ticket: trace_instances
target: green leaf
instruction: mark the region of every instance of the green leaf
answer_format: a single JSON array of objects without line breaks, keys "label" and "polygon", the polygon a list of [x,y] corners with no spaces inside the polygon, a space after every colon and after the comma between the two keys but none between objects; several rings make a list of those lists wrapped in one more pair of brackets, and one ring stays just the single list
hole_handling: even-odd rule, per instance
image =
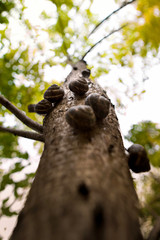
[{"label": "green leaf", "polygon": [[13,135],[12,135],[8,133],[0,133],[0,147],[1,151],[0,156],[2,158],[10,158],[17,157],[25,159],[28,159],[28,154],[27,152],[23,153],[20,152],[17,148],[18,142],[18,138]]},{"label": "green leaf", "polygon": [[9,199],[9,197],[8,197],[2,201],[2,204],[5,205]]},{"label": "green leaf", "polygon": [[3,191],[6,187],[6,186],[14,183],[15,182],[11,179],[10,174],[11,173],[8,173],[3,175],[0,187],[0,191]]},{"label": "green leaf", "polygon": [[8,207],[2,206],[1,210],[3,215],[10,217],[15,215],[19,215],[18,214],[16,211],[12,211],[11,212],[10,207]]}]

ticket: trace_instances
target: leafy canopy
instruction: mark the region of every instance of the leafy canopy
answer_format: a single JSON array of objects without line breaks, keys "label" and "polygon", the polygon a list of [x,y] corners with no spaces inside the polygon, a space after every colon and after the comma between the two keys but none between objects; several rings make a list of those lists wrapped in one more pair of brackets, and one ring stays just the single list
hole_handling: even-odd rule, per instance
[{"label": "leafy canopy", "polygon": [[[34,120],[41,122],[42,118],[27,112],[27,106],[31,103],[36,103],[42,99],[42,94],[49,85],[58,81],[53,67],[59,65],[64,72],[71,61],[77,61],[99,40],[106,36],[112,31],[126,24],[128,24],[121,31],[103,41],[88,54],[85,59],[89,63],[89,67],[93,69],[92,74],[92,78],[104,76],[102,77],[107,80],[107,75],[116,65],[116,72],[123,68],[123,72],[128,71],[134,70],[135,60],[140,57],[142,61],[159,55],[160,35],[159,36],[160,23],[160,4],[159,0],[138,0],[121,11],[130,11],[131,14],[127,14],[128,18],[118,11],[105,21],[94,33],[89,36],[91,32],[103,18],[93,13],[95,0],[81,1],[73,0],[41,0],[41,6],[34,13],[34,18],[31,17],[29,3],[35,1],[13,0],[2,0],[0,4],[0,94],[2,94]],[[30,163],[29,152],[22,152],[18,146],[18,138],[9,134],[0,133],[1,164],[5,159],[16,158],[15,163],[11,163],[7,172],[1,171],[1,186],[0,191],[3,191],[8,185],[12,185],[15,199],[21,198],[21,194],[18,193],[19,189],[28,188],[35,173],[25,174],[24,179],[16,182],[13,177],[13,173],[17,173],[23,171]],[[159,131],[156,125],[150,122],[146,122],[133,126],[127,137],[128,140],[144,145],[148,151],[153,165],[159,168]],[[2,215],[11,216],[18,213],[11,211],[11,206],[9,203],[9,196],[3,200],[2,207]],[[9,113],[3,106],[1,112],[1,124],[10,126],[9,117]],[[128,87],[136,85],[134,79],[128,85],[128,80],[120,78],[116,80],[126,88],[125,93],[128,94]],[[22,128],[20,122],[15,119],[13,124],[15,128]],[[117,8],[124,2],[119,0],[117,3]],[[49,71],[50,81],[47,78]],[[119,98],[118,105],[121,105]]]}]

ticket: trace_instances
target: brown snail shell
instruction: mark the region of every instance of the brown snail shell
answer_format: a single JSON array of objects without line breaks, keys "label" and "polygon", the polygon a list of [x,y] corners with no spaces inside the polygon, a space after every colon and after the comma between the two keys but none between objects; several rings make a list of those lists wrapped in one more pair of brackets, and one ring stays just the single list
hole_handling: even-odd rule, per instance
[{"label": "brown snail shell", "polygon": [[88,78],[90,75],[91,71],[88,69],[86,69],[81,72],[83,77]]},{"label": "brown snail shell", "polygon": [[70,126],[74,127],[75,128],[84,130],[86,129],[90,129],[94,126],[96,122],[96,118],[94,113],[91,107],[89,106],[83,105],[79,105],[77,106],[71,107],[66,113],[66,120]]},{"label": "brown snail shell", "polygon": [[64,95],[64,90],[57,85],[58,84],[54,84],[52,85],[46,90],[44,94],[44,98],[53,103],[60,101],[63,97]]},{"label": "brown snail shell", "polygon": [[98,119],[102,119],[104,118],[108,115],[110,106],[110,101],[106,98],[102,96],[101,95],[96,93],[93,93],[89,95],[88,96],[85,101],[85,104],[91,106],[97,118]]},{"label": "brown snail shell", "polygon": [[35,105],[35,112],[39,114],[47,114],[52,107],[52,103],[45,99],[42,100],[36,104]]},{"label": "brown snail shell", "polygon": [[145,172],[150,170],[150,165],[146,150],[145,150],[143,146],[139,144],[135,144],[131,145],[128,149],[129,154],[128,159],[128,164],[130,169],[136,173]]},{"label": "brown snail shell", "polygon": [[35,108],[36,104],[32,104],[28,105],[28,112],[35,112]]},{"label": "brown snail shell", "polygon": [[83,78],[79,78],[79,79],[72,81],[69,83],[69,89],[73,92],[78,95],[84,95],[88,90],[88,85],[87,81]]}]

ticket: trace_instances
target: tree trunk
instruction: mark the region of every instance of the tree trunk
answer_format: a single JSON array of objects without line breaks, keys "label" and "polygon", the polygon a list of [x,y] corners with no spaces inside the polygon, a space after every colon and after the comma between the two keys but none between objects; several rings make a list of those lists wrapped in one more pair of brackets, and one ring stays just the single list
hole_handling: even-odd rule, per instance
[{"label": "tree trunk", "polygon": [[78,62],[66,80],[63,86],[65,91],[65,95],[63,99],[44,120],[44,130],[45,144],[44,149],[37,172],[24,208],[19,216],[17,225],[11,237],[12,240],[97,240],[137,240],[142,239],[138,219],[138,213],[137,208],[138,202],[136,193],[134,189],[132,179],[129,171],[121,136],[118,121],[112,103],[110,108],[109,115],[101,122],[97,122],[96,126],[90,131],[80,131],[69,126],[65,119],[65,112],[72,106],[83,104],[87,95],[94,92],[104,95],[106,94],[101,88],[88,79],[89,90],[84,97],[76,97],[68,88],[68,83],[72,80],[76,79],[86,67],[85,62]]}]

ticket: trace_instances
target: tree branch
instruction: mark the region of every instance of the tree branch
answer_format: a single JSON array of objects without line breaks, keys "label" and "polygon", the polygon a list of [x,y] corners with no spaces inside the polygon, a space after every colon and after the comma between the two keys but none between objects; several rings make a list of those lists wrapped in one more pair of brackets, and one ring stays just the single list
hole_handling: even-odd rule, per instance
[{"label": "tree branch", "polygon": [[44,139],[43,134],[41,134],[34,132],[28,131],[18,130],[10,128],[7,128],[0,126],[0,132],[8,132],[13,134],[17,136],[19,136],[30,139],[38,141],[44,142]]},{"label": "tree branch", "polygon": [[132,1],[125,2],[117,9],[112,12],[100,22],[96,25],[94,29],[89,33],[88,37],[90,37],[97,29],[97,28],[110,18],[111,16],[119,11],[126,6],[136,1],[137,0],[130,0]]},{"label": "tree branch", "polygon": [[160,217],[158,217],[156,221],[154,226],[153,227],[152,231],[151,231],[147,240],[159,240],[160,234]]},{"label": "tree branch", "polygon": [[34,121],[28,117],[20,110],[16,107],[8,100],[4,97],[5,96],[0,95],[0,103],[4,106],[10,111],[22,122],[27,126],[36,131],[42,133],[43,131],[43,126],[40,124]]},{"label": "tree branch", "polygon": [[89,52],[91,52],[93,49],[94,48],[105,39],[107,38],[116,32],[120,31],[120,30],[128,25],[129,24],[126,24],[121,27],[117,29],[113,30],[107,35],[105,36],[97,42],[92,46],[90,47],[88,51],[84,54],[81,60],[83,60]]}]

